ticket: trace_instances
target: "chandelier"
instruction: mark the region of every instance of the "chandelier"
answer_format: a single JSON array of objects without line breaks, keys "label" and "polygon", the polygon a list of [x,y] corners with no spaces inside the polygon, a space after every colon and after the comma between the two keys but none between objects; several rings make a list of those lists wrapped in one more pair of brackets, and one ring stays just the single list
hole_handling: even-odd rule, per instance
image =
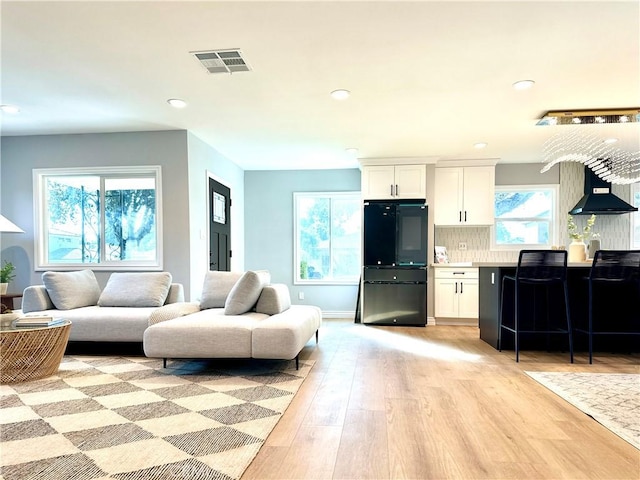
[{"label": "chandelier", "polygon": [[598,109],[584,110],[562,111],[548,111],[538,120],[537,125],[573,125],[596,124],[615,124],[640,123],[640,108],[622,108],[620,109]]},{"label": "chandelier", "polygon": [[576,125],[593,124],[640,123],[640,109],[632,108],[615,110],[603,110],[548,112],[539,120],[538,125],[574,125],[566,130],[555,135],[545,142],[543,146],[543,160],[546,164],[540,172],[545,172],[558,163],[569,161],[578,162],[587,166],[599,177],[612,184],[628,184],[640,182],[640,150],[629,151],[616,147],[615,144],[596,135],[587,133],[583,128]]}]

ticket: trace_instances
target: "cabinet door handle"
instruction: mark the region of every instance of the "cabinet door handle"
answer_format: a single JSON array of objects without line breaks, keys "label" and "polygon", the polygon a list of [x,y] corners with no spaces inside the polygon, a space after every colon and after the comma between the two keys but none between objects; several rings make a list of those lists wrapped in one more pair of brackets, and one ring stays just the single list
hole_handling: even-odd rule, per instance
[{"label": "cabinet door handle", "polygon": [[467,222],[467,212],[465,209],[464,218],[464,222]]},{"label": "cabinet door handle", "polygon": [[399,195],[399,191],[397,183],[395,186],[395,195],[397,196]]},{"label": "cabinet door handle", "polygon": [[461,224],[462,220],[462,211],[459,211],[459,221]]},{"label": "cabinet door handle", "polygon": [[462,295],[463,291],[463,282],[460,282],[460,292]]},{"label": "cabinet door handle", "polygon": [[394,196],[393,184],[390,184],[390,196]]},{"label": "cabinet door handle", "polygon": [[455,292],[453,292],[457,294],[458,292],[458,282],[455,282]]}]

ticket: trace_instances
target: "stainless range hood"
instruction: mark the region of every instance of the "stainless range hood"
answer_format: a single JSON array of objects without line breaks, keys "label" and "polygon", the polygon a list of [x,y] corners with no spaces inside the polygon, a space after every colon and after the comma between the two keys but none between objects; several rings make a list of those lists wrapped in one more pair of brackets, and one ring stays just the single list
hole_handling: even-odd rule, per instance
[{"label": "stainless range hood", "polygon": [[585,166],[584,196],[580,200],[568,213],[572,215],[588,215],[595,214],[599,215],[606,214],[616,214],[631,213],[639,210],[618,197],[611,192],[611,184],[597,176],[590,168]]}]

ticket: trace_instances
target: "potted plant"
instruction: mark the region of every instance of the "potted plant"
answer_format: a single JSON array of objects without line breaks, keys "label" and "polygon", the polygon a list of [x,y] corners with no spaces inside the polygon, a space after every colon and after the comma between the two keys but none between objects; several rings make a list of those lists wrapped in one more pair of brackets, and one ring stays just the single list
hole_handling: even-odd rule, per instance
[{"label": "potted plant", "polygon": [[0,294],[6,294],[7,290],[8,284],[15,276],[15,266],[11,262],[5,261],[0,270]]},{"label": "potted plant", "polygon": [[580,230],[577,226],[572,215],[568,213],[568,224],[567,222],[569,237],[573,240],[569,246],[568,257],[568,262],[584,262],[587,258],[587,243],[592,235],[591,230],[596,220],[596,215],[592,214],[587,221],[585,226]]}]

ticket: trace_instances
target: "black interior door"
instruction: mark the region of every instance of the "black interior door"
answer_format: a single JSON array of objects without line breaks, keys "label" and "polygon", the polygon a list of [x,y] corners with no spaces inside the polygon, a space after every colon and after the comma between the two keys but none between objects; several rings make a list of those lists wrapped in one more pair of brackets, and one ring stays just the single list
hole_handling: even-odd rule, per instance
[{"label": "black interior door", "polygon": [[210,227],[209,231],[210,253],[209,270],[224,271],[230,271],[230,265],[231,251],[230,247],[231,221],[231,202],[230,189],[216,180],[209,178],[209,195]]}]

